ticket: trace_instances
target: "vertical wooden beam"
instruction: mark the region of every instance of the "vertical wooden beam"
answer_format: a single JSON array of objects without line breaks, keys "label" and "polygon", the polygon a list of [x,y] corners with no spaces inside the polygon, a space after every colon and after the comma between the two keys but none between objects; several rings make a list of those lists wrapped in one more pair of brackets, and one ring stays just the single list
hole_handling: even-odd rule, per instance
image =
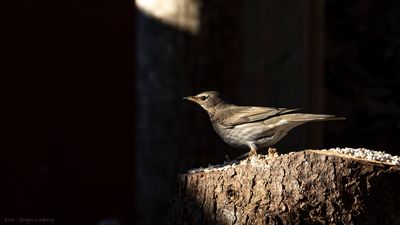
[{"label": "vertical wooden beam", "polygon": [[[324,78],[323,74],[324,70],[324,1],[316,0],[304,0],[304,35],[305,57],[304,77],[306,80],[305,108],[308,111],[315,113],[326,113],[324,110]],[[308,133],[309,133],[307,142],[312,147],[322,147],[323,141],[323,123],[318,123],[308,127]]]},{"label": "vertical wooden beam", "polygon": [[241,6],[239,0],[206,1],[186,0],[157,0],[153,1],[135,0],[138,11],[136,15],[136,49],[135,98],[136,102],[135,147],[135,169],[136,197],[135,201],[137,224],[142,225],[165,224],[168,206],[173,192],[175,176],[178,170],[183,170],[199,164],[206,165],[213,162],[220,162],[224,160],[224,155],[229,154],[233,157],[242,154],[240,151],[234,152],[231,147],[225,144],[214,132],[206,114],[194,105],[183,101],[182,97],[195,94],[205,90],[219,90],[229,96],[234,96],[236,92],[236,78],[240,72],[240,46],[241,42],[240,15]]}]

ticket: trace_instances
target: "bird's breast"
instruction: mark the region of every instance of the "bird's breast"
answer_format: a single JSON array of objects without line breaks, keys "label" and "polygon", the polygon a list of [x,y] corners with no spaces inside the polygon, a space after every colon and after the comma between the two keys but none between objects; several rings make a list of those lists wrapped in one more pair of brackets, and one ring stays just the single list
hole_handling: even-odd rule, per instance
[{"label": "bird's breast", "polygon": [[215,122],[214,124],[213,122],[213,127],[216,132],[223,140],[225,142],[231,145],[237,147],[241,147],[246,145],[241,142],[241,139],[235,129],[235,127],[228,127],[221,124]]},{"label": "bird's breast", "polygon": [[213,125],[214,129],[219,136],[227,143],[233,146],[238,147],[246,147],[248,142],[250,142],[254,141],[261,132],[262,134],[262,127],[266,127],[264,125],[256,123],[246,124],[244,124],[236,126],[228,127],[218,123],[213,123]]}]

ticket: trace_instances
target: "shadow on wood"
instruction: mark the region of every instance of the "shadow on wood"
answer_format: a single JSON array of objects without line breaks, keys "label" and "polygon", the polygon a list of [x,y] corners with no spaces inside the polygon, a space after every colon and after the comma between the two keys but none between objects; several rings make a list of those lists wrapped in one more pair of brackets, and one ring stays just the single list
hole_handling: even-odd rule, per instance
[{"label": "shadow on wood", "polygon": [[308,150],[275,157],[258,156],[228,165],[218,166],[190,171],[178,176],[178,180],[176,197],[171,208],[170,219],[170,224],[219,224],[223,225],[238,224],[400,224],[400,167],[386,163],[354,158],[345,155],[333,154],[323,151]]}]

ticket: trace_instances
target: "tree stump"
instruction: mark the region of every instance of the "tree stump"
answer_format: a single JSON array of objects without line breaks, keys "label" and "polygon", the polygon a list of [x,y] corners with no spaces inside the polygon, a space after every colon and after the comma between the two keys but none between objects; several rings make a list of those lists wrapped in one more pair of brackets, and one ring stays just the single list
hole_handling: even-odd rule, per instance
[{"label": "tree stump", "polygon": [[169,224],[180,225],[200,225],[267,224],[396,224],[400,224],[400,157],[364,149],[346,149],[316,150],[309,150],[278,156],[254,156],[239,162],[235,162],[193,170],[178,176],[176,196],[170,210]]}]

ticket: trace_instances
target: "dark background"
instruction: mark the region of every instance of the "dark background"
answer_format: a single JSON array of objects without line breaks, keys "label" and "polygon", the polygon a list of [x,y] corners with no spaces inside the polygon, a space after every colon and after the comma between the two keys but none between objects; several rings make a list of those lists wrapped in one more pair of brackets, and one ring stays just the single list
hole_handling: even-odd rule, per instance
[{"label": "dark background", "polygon": [[134,3],[127,1],[81,1],[75,0],[56,2],[46,0],[38,1],[22,0],[5,6],[2,10],[6,18],[3,32],[3,76],[4,146],[1,150],[0,224],[5,223],[5,218],[54,218],[57,224],[96,224],[107,218],[115,218],[126,224],[164,224],[176,174],[191,168],[224,162],[225,154],[234,157],[243,153],[224,144],[214,133],[204,112],[193,104],[181,101],[181,97],[207,90],[220,90],[237,104],[300,107],[309,112],[337,114],[349,118],[343,122],[333,122],[323,125],[306,125],[295,130],[278,144],[278,151],[285,152],[308,148],[363,147],[399,155],[400,111],[400,3],[395,0],[327,0],[322,4],[312,0],[295,3],[291,1],[211,1],[200,6],[200,28],[195,34],[178,28],[136,8]]}]

